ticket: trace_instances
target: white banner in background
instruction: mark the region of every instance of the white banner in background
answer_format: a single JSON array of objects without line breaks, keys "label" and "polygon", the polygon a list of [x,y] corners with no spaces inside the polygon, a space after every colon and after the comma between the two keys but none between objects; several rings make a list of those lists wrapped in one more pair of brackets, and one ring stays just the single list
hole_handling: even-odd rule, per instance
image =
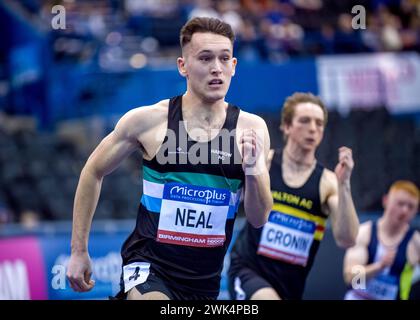
[{"label": "white banner in background", "polygon": [[388,53],[379,53],[377,54],[343,55],[337,56],[321,56],[317,58],[317,77],[320,95],[329,107],[337,107],[339,111],[345,113],[351,109],[362,108],[374,108],[386,106],[391,113],[416,112],[420,110],[420,56],[416,53],[402,53],[398,54]]}]

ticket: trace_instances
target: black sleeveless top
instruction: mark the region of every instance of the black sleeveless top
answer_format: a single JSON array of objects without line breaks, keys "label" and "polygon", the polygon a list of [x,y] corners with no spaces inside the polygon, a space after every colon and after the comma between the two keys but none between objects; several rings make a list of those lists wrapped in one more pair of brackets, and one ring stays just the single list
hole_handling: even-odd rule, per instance
[{"label": "black sleeveless top", "polygon": [[274,204],[267,223],[262,228],[255,228],[247,222],[238,236],[231,254],[231,274],[236,273],[238,267],[244,266],[253,270],[269,282],[283,299],[301,299],[303,294],[306,279],[312,265],[324,233],[327,217],[321,210],[320,191],[320,182],[324,167],[317,163],[312,173],[305,184],[298,188],[293,188],[286,185],[283,179],[282,170],[282,153],[276,150],[272,162],[270,170],[271,187]]},{"label": "black sleeveless top", "polygon": [[[389,270],[387,274],[388,279],[385,279],[389,283],[393,277],[396,281],[395,284],[397,288],[395,299],[400,299],[401,281],[401,276],[403,273],[407,263],[407,247],[415,231],[415,228],[410,228],[406,233],[404,237],[398,246],[396,255],[394,261]],[[378,225],[376,221],[372,223],[371,232],[371,239],[368,246],[368,264],[374,263],[379,243],[378,238]],[[377,291],[379,286],[378,283],[384,282],[383,275],[376,276],[375,283],[377,284],[376,291]],[[387,289],[387,285],[382,285],[379,290],[383,291]],[[384,292],[377,292],[375,293],[379,293],[384,294]]]},{"label": "black sleeveless top", "polygon": [[230,243],[242,188],[244,183],[244,175],[241,157],[236,144],[235,134],[240,109],[232,105],[228,106],[224,125],[217,136],[210,141],[202,143],[192,140],[188,135],[184,125],[182,113],[182,95],[169,100],[167,134],[156,156],[151,161],[143,160],[143,191],[135,229],[123,245],[122,250],[123,265],[140,261],[149,262],[152,270],[163,280],[174,285],[180,290],[206,295],[218,294],[224,257]]},{"label": "black sleeveless top", "polygon": [[[406,233],[403,239],[398,246],[397,253],[393,264],[390,269],[390,274],[398,276],[402,273],[406,262],[406,256],[407,248],[408,244],[412,237],[415,231],[415,228],[410,228]],[[378,226],[377,221],[372,223],[371,232],[371,239],[368,246],[368,264],[373,263],[375,258],[378,245]]]},{"label": "black sleeveless top", "polygon": [[[391,266],[380,271],[373,277],[362,283],[357,281],[357,287],[348,286],[348,290],[344,299],[351,300],[390,300],[407,299],[410,291],[413,268],[407,260],[407,247],[415,231],[413,228],[409,228],[401,242],[399,243],[394,261]],[[385,249],[382,244],[378,241],[378,225],[376,221],[371,225],[371,236],[368,247],[368,258],[367,265],[368,265],[380,260],[385,253]]]}]

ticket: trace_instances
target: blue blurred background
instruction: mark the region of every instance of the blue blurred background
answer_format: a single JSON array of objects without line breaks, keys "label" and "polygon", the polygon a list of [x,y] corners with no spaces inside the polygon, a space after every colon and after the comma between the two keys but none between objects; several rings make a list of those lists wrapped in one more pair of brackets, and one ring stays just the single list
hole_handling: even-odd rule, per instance
[{"label": "blue blurred background", "polygon": [[[119,250],[124,239],[132,229],[142,191],[141,153],[134,154],[117,170],[105,179],[94,220],[90,246],[97,286],[88,294],[74,294],[61,277],[60,270],[52,267],[68,264],[73,199],[81,168],[96,145],[113,127],[118,119],[128,110],[183,93],[186,89],[185,80],[176,71],[176,59],[179,54],[179,29],[192,16],[214,16],[229,22],[236,32],[235,55],[240,61],[227,100],[247,111],[262,115],[268,124],[273,148],[282,147],[282,137],[279,128],[281,107],[285,98],[296,91],[309,91],[322,96],[330,111],[325,137],[317,155],[319,160],[331,169],[336,165],[338,147],[345,144],[353,149],[356,165],[352,178],[352,193],[361,220],[376,219],[381,212],[381,199],[391,183],[398,179],[408,179],[420,184],[420,2],[413,0],[362,0],[358,1],[306,0],[115,0],[19,1],[3,0],[0,4],[0,299],[101,299],[117,292],[120,268]],[[334,246],[329,228],[310,277],[305,297],[309,299],[341,299],[344,291],[341,269],[343,251]],[[352,12],[356,4],[366,10],[366,20],[355,17],[361,10]],[[227,298],[225,279],[223,277],[221,299]],[[28,248],[36,248],[38,259],[28,254]],[[19,275],[17,284],[11,277],[12,273]],[[240,216],[236,228],[243,222]],[[35,283],[33,278],[44,279]]]}]

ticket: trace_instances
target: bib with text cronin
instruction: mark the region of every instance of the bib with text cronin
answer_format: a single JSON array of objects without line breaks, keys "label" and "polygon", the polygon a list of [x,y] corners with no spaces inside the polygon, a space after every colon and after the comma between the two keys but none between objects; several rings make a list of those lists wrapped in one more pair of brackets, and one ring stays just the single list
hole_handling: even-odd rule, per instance
[{"label": "bib with text cronin", "polygon": [[229,209],[230,196],[231,194],[229,190],[176,183],[166,183],[164,188],[157,235],[157,241],[165,243],[188,246],[201,247],[212,247],[223,246],[225,239],[225,227]]},{"label": "bib with text cronin", "polygon": [[313,221],[309,221],[302,218],[296,217],[277,211],[271,211],[268,222],[264,225],[257,253],[273,259],[280,260],[293,264],[306,266],[314,236],[316,229],[316,225]]}]

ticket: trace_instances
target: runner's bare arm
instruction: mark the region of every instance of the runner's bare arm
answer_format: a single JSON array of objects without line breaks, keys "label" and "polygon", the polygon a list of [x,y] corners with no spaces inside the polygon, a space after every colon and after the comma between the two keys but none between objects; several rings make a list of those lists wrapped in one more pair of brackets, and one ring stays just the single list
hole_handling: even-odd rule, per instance
[{"label": "runner's bare arm", "polygon": [[273,202],[270,187],[270,180],[267,165],[267,161],[270,148],[270,140],[268,130],[265,121],[261,118],[255,115],[241,112],[243,114],[241,124],[243,129],[240,141],[240,149],[243,159],[243,166],[245,174],[245,183],[244,206],[246,216],[249,222],[255,227],[261,227],[267,221],[268,215],[272,208]]},{"label": "runner's bare arm", "polygon": [[114,130],[102,140],[90,156],[82,170],[76,192],[73,210],[73,224],[71,244],[71,250],[72,254],[70,260],[67,275],[73,290],[82,292],[90,290],[93,286],[93,282],[90,280],[91,268],[88,252],[88,239],[92,220],[99,198],[103,178],[117,168],[125,158],[138,148],[143,148],[141,141],[143,136],[153,125],[147,115],[148,107],[144,107],[131,110],[119,120]]},{"label": "runner's bare arm", "polygon": [[321,180],[321,192],[327,192],[326,204],[323,208],[331,217],[331,221],[333,233],[336,242],[339,247],[348,248],[354,245],[358,232],[359,222],[351,194],[350,178],[354,165],[351,149],[342,146],[339,150],[339,162],[336,167],[334,173],[328,170],[325,170]]},{"label": "runner's bare arm", "polygon": [[103,177],[115,170],[122,161],[132,152],[138,147],[138,142],[130,136],[126,127],[125,119],[121,119],[113,132],[103,139],[90,156],[85,165],[81,173],[75,196],[73,218],[72,251],[87,251],[87,236],[90,229],[90,225],[98,200],[101,188]]},{"label": "runner's bare arm", "polygon": [[418,231],[416,231],[413,236],[413,239],[415,251],[415,258],[414,260],[416,264],[420,264],[420,232]]},{"label": "runner's bare arm", "polygon": [[362,224],[360,228],[359,233],[356,239],[356,242],[354,246],[346,250],[343,263],[343,270],[344,280],[346,284],[351,285],[352,280],[356,273],[355,266],[360,266],[364,267],[368,261],[368,252],[367,248],[370,236],[370,230],[371,224],[370,222]]}]

